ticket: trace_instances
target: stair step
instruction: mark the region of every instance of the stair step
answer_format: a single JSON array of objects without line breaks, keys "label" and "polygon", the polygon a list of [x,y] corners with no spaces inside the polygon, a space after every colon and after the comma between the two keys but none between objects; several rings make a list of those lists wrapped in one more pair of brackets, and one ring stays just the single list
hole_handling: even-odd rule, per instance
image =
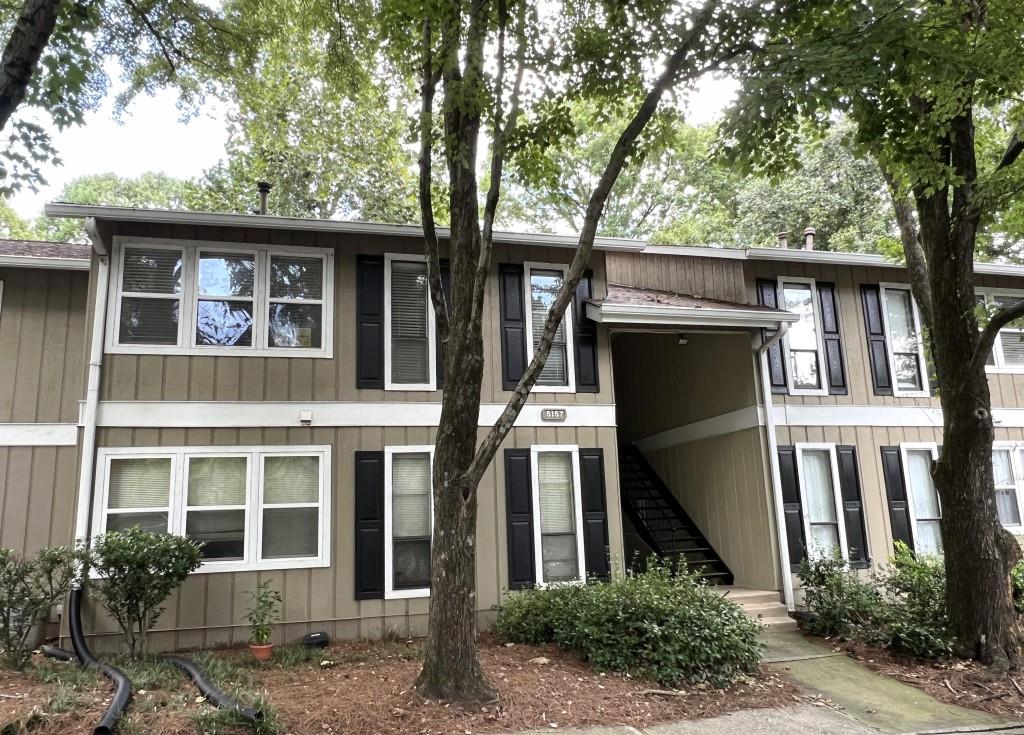
[{"label": "stair step", "polygon": [[724,588],[720,591],[732,601],[737,603],[744,607],[772,604],[781,604],[778,591],[767,591],[731,586]]},{"label": "stair step", "polygon": [[783,617],[782,616],[776,617],[762,618],[758,621],[765,627],[773,631],[787,631],[796,630],[798,627],[797,621],[788,615]]}]

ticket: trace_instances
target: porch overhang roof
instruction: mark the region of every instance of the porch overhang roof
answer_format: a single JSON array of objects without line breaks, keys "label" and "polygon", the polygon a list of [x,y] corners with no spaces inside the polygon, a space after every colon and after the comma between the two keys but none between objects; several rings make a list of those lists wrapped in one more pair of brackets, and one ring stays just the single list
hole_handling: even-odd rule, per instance
[{"label": "porch overhang roof", "polygon": [[705,327],[745,329],[778,327],[781,323],[798,321],[798,316],[787,311],[761,306],[701,297],[665,291],[638,288],[616,284],[609,284],[606,298],[588,301],[586,307],[587,316],[597,322],[611,325]]}]

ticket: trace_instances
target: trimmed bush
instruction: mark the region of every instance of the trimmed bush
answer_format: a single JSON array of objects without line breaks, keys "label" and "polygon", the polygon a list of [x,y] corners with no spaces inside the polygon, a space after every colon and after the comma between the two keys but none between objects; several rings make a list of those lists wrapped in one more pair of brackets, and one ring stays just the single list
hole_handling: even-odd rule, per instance
[{"label": "trimmed bush", "polygon": [[124,531],[112,531],[96,538],[90,556],[90,564],[100,577],[95,586],[97,597],[121,628],[129,655],[134,656],[145,650],[146,634],[155,624],[163,611],[162,603],[201,563],[200,546],[188,538],[131,528]]},{"label": "trimmed bush", "polygon": [[760,625],[745,615],[739,607],[706,585],[698,576],[680,570],[677,574],[663,564],[651,563],[647,570],[611,582],[580,585],[558,585],[508,594],[495,626],[498,634],[510,642],[537,644],[551,641],[576,652],[598,668],[648,678],[667,686],[705,682],[716,687],[725,687],[742,675],[756,671],[763,649],[759,634]]},{"label": "trimmed bush", "polygon": [[803,559],[798,574],[804,585],[804,605],[815,613],[807,619],[804,628],[817,635],[863,640],[877,634],[878,621],[884,614],[885,602],[875,586],[866,582],[839,557],[829,557],[813,560]]},{"label": "trimmed bush", "polygon": [[51,607],[59,602],[67,592],[73,579],[78,556],[71,548],[55,547],[41,550],[34,557],[23,557],[8,549],[0,549],[0,648],[4,662],[12,668],[21,669],[26,665],[31,655],[32,647],[29,637],[33,627],[42,623]]},{"label": "trimmed bush", "polygon": [[873,644],[879,644],[923,658],[935,658],[949,655],[953,649],[945,603],[945,575],[943,561],[939,557],[917,556],[900,542],[888,566],[865,582],[840,559],[823,559],[802,563],[799,574],[804,585],[805,605],[812,614],[804,625],[810,632]]}]

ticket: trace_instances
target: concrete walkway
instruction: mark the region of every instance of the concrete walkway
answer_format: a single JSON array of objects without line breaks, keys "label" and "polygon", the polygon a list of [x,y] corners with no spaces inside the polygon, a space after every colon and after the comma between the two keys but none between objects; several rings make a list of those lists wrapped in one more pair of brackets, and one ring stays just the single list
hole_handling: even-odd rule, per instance
[{"label": "concrete walkway", "polygon": [[989,714],[939,702],[918,689],[870,671],[848,657],[812,643],[800,633],[769,631],[765,635],[768,646],[765,661],[769,667],[798,686],[802,693],[801,702],[782,708],[744,710],[719,717],[651,726],[642,730],[627,726],[572,730],[549,730],[536,732],[561,732],[569,735],[765,735],[967,735],[1024,735],[1024,727]]}]

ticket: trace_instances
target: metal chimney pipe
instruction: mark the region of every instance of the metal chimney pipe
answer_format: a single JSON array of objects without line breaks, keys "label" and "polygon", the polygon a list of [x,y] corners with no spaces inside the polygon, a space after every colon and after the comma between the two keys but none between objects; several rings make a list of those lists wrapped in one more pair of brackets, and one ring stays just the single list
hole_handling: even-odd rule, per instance
[{"label": "metal chimney pipe", "polygon": [[267,208],[268,196],[271,190],[272,186],[269,182],[261,181],[256,182],[259,195],[259,203],[258,214],[263,215],[267,214]]},{"label": "metal chimney pipe", "polygon": [[789,231],[783,231],[778,233],[777,238],[777,247],[780,248],[785,249],[789,247]]},{"label": "metal chimney pipe", "polygon": [[812,227],[808,227],[804,232],[804,250],[810,251],[814,250],[816,230]]}]

